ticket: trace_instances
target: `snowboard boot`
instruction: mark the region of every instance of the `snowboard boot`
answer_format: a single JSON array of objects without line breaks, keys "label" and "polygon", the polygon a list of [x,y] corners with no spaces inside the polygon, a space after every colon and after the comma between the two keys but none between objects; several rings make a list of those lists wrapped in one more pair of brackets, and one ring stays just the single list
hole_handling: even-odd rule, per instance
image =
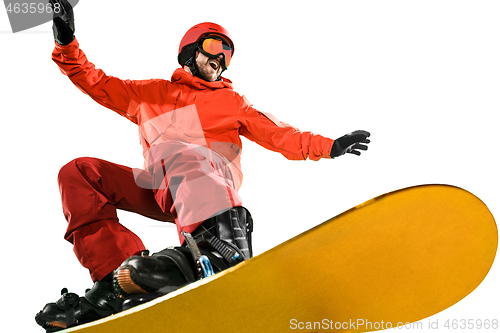
[{"label": "snowboard boot", "polygon": [[214,274],[251,257],[252,253],[251,246],[252,218],[246,209],[242,207],[235,207],[207,220],[190,235],[186,235],[192,242],[185,242],[181,247],[169,248],[150,256],[146,253],[140,256],[133,256],[127,259],[115,272],[113,281],[116,293],[125,300],[124,308],[132,304],[137,304],[168,293],[195,281],[202,277],[199,261],[200,257],[207,257]]},{"label": "snowboard boot", "polygon": [[111,282],[97,281],[92,288],[87,290],[84,297],[80,297],[74,293],[69,293],[65,287],[61,292],[61,297],[56,303],[48,303],[35,317],[36,322],[48,332],[55,332],[67,328],[90,322],[116,313],[120,311],[123,302],[115,293]]},{"label": "snowboard boot", "polygon": [[195,281],[193,264],[191,259],[185,249],[175,248],[169,248],[149,256],[147,252],[139,256],[133,256],[124,261],[120,267],[115,272],[113,282],[116,293],[123,299],[132,294],[149,294],[164,295],[189,283]]},{"label": "snowboard boot", "polygon": [[[114,280],[115,291],[124,301],[122,306],[122,310],[126,310],[133,307],[169,293],[193,282],[198,279],[196,266],[191,253],[189,249],[185,247],[170,247],[152,255],[133,256],[129,258],[115,271]],[[212,267],[216,273],[228,267],[220,259],[202,249],[203,254],[210,257],[210,262],[215,264]]]}]

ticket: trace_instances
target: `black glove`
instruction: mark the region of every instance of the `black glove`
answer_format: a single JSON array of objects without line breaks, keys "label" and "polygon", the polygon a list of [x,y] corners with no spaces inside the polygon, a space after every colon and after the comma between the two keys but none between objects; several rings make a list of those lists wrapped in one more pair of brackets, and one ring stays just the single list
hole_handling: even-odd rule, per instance
[{"label": "black glove", "polygon": [[332,158],[340,156],[346,153],[354,154],[360,156],[361,152],[357,150],[367,150],[368,148],[366,144],[370,143],[370,139],[366,139],[370,136],[370,132],[359,130],[347,134],[339,138],[334,142],[330,155]]},{"label": "black glove", "polygon": [[74,17],[72,5],[66,0],[49,0],[53,10],[53,30],[54,38],[57,43],[61,45],[68,45],[73,41],[75,28],[74,23]]}]

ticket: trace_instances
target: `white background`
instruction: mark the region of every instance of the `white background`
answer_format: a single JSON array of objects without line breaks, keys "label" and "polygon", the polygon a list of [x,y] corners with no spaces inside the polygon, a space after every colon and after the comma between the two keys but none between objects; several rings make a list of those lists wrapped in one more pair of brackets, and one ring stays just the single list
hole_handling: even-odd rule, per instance
[{"label": "white background", "polygon": [[[310,161],[290,161],[249,141],[244,141],[243,165],[245,177],[240,194],[255,219],[254,250],[258,254],[372,197],[408,186],[430,183],[452,184],[467,189],[485,202],[495,217],[500,215],[497,135],[500,104],[500,3],[496,1],[232,1],[112,1],[82,0],[75,8],[76,36],[90,60],[111,75],[126,79],[169,78],[175,69],[178,44],[185,31],[198,22],[211,21],[224,25],[232,34],[236,45],[235,57],[225,75],[235,83],[235,90],[245,95],[257,108],[299,128],[335,138],[355,129],[365,129],[372,133],[370,149],[360,157],[349,155],[334,160]],[[1,200],[2,224],[1,260],[2,322],[18,332],[41,332],[33,317],[46,303],[57,300],[62,286],[80,294],[92,284],[87,271],[80,266],[72,251],[72,246],[63,239],[66,224],[62,212],[56,179],[60,167],[75,157],[91,156],[134,167],[142,167],[142,153],[135,125],[93,101],[74,87],[50,59],[53,43],[50,22],[21,33],[11,34],[6,11],[0,11],[0,82],[2,126]],[[442,326],[447,319],[499,319],[499,266],[497,262],[482,284],[462,301],[432,318]],[[136,232],[153,252],[178,243],[174,227],[128,213],[120,213],[121,222]],[[426,329],[429,320],[422,321]]]}]

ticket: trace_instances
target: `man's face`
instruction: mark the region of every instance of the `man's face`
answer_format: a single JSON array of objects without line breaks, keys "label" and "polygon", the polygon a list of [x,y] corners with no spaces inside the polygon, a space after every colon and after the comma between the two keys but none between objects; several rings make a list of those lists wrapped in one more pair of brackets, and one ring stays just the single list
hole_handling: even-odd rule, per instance
[{"label": "man's face", "polygon": [[210,58],[198,51],[197,50],[196,60],[196,64],[200,73],[207,81],[211,82],[216,80],[220,75],[222,71],[221,63],[223,59],[222,55],[215,57]]}]

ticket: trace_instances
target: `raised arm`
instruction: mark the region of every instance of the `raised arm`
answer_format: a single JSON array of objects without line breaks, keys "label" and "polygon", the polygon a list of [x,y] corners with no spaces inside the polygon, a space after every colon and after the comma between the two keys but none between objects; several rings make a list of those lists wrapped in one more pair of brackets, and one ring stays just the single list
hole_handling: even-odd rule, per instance
[{"label": "raised arm", "polygon": [[75,27],[73,10],[71,4],[66,0],[50,0],[54,9],[53,24],[53,28],[55,43],[55,47],[52,54],[52,59],[59,67],[63,74],[67,75],[74,84],[82,91],[87,94],[98,103],[120,114],[135,123],[137,123],[137,115],[139,103],[144,86],[153,83],[153,80],[143,81],[122,80],[115,77],[106,75],[103,70],[95,68],[95,65],[89,61],[84,53],[80,48],[77,40],[74,36]]}]

